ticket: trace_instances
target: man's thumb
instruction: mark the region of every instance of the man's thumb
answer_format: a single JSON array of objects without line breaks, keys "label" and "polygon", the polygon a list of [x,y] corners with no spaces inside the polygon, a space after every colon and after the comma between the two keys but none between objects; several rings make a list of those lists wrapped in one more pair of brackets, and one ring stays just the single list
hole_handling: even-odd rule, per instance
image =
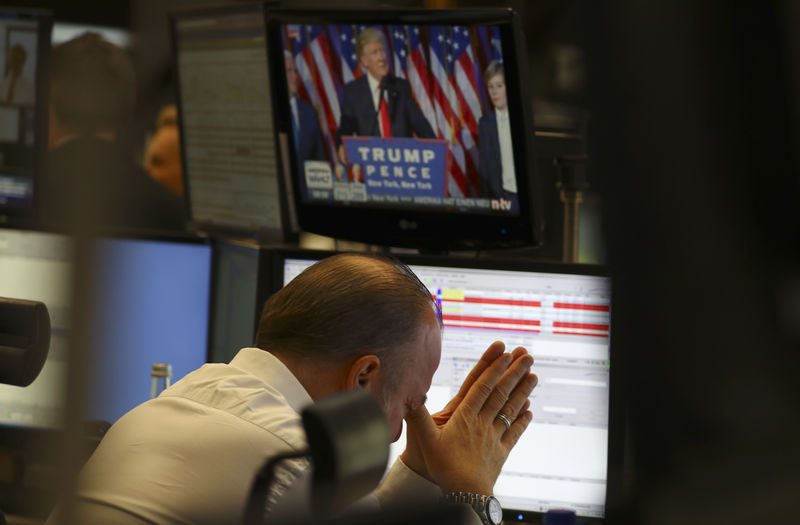
[{"label": "man's thumb", "polygon": [[417,439],[426,440],[433,437],[436,430],[436,426],[425,405],[420,405],[419,407],[408,412],[405,418],[407,424],[409,436]]}]

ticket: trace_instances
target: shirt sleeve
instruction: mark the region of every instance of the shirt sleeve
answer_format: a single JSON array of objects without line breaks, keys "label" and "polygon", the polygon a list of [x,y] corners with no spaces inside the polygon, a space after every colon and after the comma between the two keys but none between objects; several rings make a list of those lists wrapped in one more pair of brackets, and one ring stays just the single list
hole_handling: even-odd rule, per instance
[{"label": "shirt sleeve", "polygon": [[441,489],[437,485],[421,476],[405,465],[399,457],[387,473],[383,480],[374,493],[381,507],[389,507],[413,501],[418,504],[434,503],[442,497]]},{"label": "shirt sleeve", "polygon": [[[375,497],[381,508],[385,509],[402,505],[431,505],[441,501],[442,493],[439,486],[416,473],[398,458],[388,472],[379,486],[370,497]],[[468,525],[483,525],[482,521],[475,512],[469,512]]]}]

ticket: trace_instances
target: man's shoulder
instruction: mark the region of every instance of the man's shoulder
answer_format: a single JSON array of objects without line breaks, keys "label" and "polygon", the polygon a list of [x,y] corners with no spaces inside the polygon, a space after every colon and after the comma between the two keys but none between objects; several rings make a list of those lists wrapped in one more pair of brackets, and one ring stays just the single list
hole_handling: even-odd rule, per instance
[{"label": "man's shoulder", "polygon": [[494,110],[490,110],[479,118],[479,126],[496,126],[496,114]]},{"label": "man's shoulder", "polygon": [[387,83],[393,85],[409,85],[409,82],[405,78],[397,76],[393,74],[389,73],[382,79]]},{"label": "man's shoulder", "polygon": [[366,87],[368,88],[368,82],[366,74],[364,74],[359,77],[346,83],[343,88],[345,93],[351,93],[357,91]]},{"label": "man's shoulder", "polygon": [[193,405],[199,410],[215,414],[223,414],[248,423],[275,435],[288,444],[294,447],[304,446],[305,438],[300,415],[290,406],[283,392],[250,373],[230,364],[218,363],[210,363],[188,374],[159,397],[160,403],[171,403],[176,401]]},{"label": "man's shoulder", "polygon": [[406,90],[410,91],[410,85],[408,81],[403,78],[389,74],[384,77],[383,81],[388,89],[402,90]]}]

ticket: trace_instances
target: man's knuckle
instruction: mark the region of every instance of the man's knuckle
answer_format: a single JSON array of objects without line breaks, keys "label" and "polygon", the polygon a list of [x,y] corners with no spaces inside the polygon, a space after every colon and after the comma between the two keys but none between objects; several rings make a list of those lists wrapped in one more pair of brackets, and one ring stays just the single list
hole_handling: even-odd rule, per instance
[{"label": "man's knuckle", "polygon": [[492,394],[493,390],[491,386],[486,384],[487,383],[477,383],[476,387],[481,395],[484,397],[488,397]]},{"label": "man's knuckle", "polygon": [[494,389],[494,393],[498,401],[502,403],[509,399],[510,393],[506,387],[499,385]]}]

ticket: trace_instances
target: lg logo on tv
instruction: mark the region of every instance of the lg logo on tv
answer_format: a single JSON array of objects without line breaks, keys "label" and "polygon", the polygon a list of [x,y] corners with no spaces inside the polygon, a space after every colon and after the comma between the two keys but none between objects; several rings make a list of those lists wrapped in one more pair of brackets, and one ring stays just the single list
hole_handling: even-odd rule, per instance
[{"label": "lg logo on tv", "polygon": [[418,226],[416,222],[404,219],[399,220],[399,225],[400,229],[405,231],[408,230],[417,230]]}]

